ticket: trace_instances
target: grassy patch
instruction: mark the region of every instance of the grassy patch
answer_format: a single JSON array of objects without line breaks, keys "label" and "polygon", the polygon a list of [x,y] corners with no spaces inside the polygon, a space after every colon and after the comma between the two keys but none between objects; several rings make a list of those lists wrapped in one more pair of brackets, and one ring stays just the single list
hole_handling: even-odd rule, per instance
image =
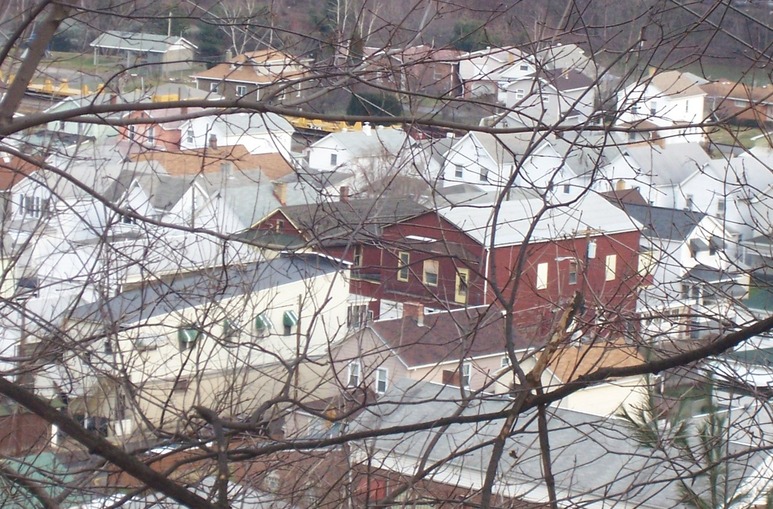
[{"label": "grassy patch", "polygon": [[733,126],[729,125],[722,128],[718,128],[708,133],[708,137],[713,144],[740,146],[748,148],[754,147],[755,142],[751,139],[763,133],[759,128],[755,128],[740,126]]}]

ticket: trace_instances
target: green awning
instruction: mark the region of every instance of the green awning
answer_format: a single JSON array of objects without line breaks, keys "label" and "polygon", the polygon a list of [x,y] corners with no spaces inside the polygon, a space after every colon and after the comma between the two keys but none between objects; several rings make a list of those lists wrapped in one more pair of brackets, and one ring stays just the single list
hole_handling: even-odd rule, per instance
[{"label": "green awning", "polygon": [[257,331],[262,332],[267,332],[271,330],[273,326],[271,322],[266,313],[261,313],[256,317],[255,322],[255,326]]},{"label": "green awning", "polygon": [[283,325],[289,327],[295,326],[298,322],[298,318],[297,314],[293,311],[285,311],[283,315]]},{"label": "green awning", "polygon": [[185,343],[190,344],[195,343],[198,338],[200,331],[196,329],[190,328],[181,328],[178,332],[178,339],[181,343]]}]

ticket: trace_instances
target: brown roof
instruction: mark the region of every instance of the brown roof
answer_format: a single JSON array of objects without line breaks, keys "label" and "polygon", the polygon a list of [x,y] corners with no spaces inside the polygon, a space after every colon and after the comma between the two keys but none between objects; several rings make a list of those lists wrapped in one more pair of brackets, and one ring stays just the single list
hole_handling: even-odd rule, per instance
[{"label": "brown roof", "polygon": [[208,148],[176,152],[154,151],[140,153],[132,156],[133,161],[158,162],[171,175],[175,176],[188,175],[220,171],[222,162],[231,162],[237,170],[242,171],[260,169],[270,180],[275,180],[292,173],[293,169],[281,154],[251,154],[241,145],[219,147],[215,149]]},{"label": "brown roof", "polygon": [[714,97],[722,99],[735,99],[760,103],[773,104],[773,87],[769,86],[757,87],[751,87],[743,83],[729,82],[714,82],[703,85],[702,89],[706,92],[709,97]]},{"label": "brown roof", "polygon": [[651,78],[651,83],[661,90],[664,96],[672,97],[685,97],[706,94],[695,79],[691,79],[689,74],[681,73],[678,71],[666,71],[654,74]]},{"label": "brown roof", "polygon": [[[306,74],[305,70],[298,70],[302,63],[293,56],[274,50],[264,50],[238,55],[228,62],[219,64],[207,70],[200,72],[192,77],[197,78],[233,81],[260,84],[266,84],[285,79],[300,78]],[[269,67],[268,62],[282,61],[286,64],[281,67],[273,65]]]},{"label": "brown roof", "polygon": [[[424,325],[419,327],[415,318],[407,316],[399,319],[372,322],[370,326],[409,367],[436,364],[456,360],[497,354],[505,351],[505,342],[504,319],[500,310],[492,305],[423,315]],[[524,334],[515,334],[515,350],[524,350],[538,346],[532,336]]]},{"label": "brown roof", "polygon": [[19,158],[13,155],[7,163],[4,158],[0,158],[0,190],[8,190],[28,175],[40,169],[38,165]]},{"label": "brown roof", "polygon": [[594,343],[569,346],[556,352],[548,365],[549,368],[559,380],[565,383],[592,372],[600,368],[618,368],[638,365],[644,362],[637,349],[621,341],[617,341],[609,343],[602,339],[602,344]]}]

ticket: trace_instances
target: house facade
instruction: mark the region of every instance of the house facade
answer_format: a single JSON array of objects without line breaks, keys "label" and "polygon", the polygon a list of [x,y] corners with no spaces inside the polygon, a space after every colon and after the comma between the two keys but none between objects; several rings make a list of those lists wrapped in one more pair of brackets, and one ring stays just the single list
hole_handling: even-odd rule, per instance
[{"label": "house facade", "polygon": [[[416,301],[431,307],[439,305],[457,307],[488,304],[502,300],[513,303],[516,324],[544,332],[550,329],[556,316],[556,310],[572,298],[576,290],[588,295],[587,307],[616,309],[622,315],[633,312],[635,306],[634,289],[639,285],[638,262],[639,226],[600,197],[589,195],[571,207],[543,210],[546,202],[532,198],[501,202],[494,222],[493,207],[482,205],[458,206],[432,211],[384,229],[383,240],[382,270],[378,292],[381,313],[389,317],[389,310],[402,302]],[[529,225],[535,221],[537,226],[528,238]]]},{"label": "house facade", "polygon": [[198,89],[221,95],[227,99],[242,98],[253,100],[271,100],[279,102],[286,100],[302,98],[305,90],[310,89],[309,74],[310,59],[299,58],[277,50],[270,49],[244,53],[193,76]]},{"label": "house facade", "polygon": [[[83,350],[72,351],[62,360],[67,370],[79,373],[80,384],[68,384],[66,379],[57,382],[61,392],[66,393],[70,412],[105,422],[109,435],[127,438],[147,425],[140,417],[148,418],[154,425],[172,430],[181,425],[182,414],[195,402],[215,407],[225,402],[242,401],[229,406],[235,413],[250,406],[262,381],[262,365],[275,370],[277,361],[319,355],[344,334],[347,308],[348,282],[339,265],[314,255],[278,257],[269,262],[240,266],[235,265],[130,287],[111,298],[81,305],[74,310],[66,327],[68,333],[84,338]],[[214,301],[210,293],[197,291],[202,284],[222,288]],[[123,378],[137,390],[132,394],[126,394],[114,377]],[[240,394],[233,393],[237,378]]]},{"label": "house facade", "polygon": [[705,141],[705,134],[699,124],[706,118],[704,110],[706,92],[700,87],[707,81],[694,75],[677,71],[657,72],[641,81],[627,85],[617,95],[617,106],[618,116],[615,124],[643,128],[652,128],[650,139],[659,138],[666,144],[691,142],[700,143]]}]

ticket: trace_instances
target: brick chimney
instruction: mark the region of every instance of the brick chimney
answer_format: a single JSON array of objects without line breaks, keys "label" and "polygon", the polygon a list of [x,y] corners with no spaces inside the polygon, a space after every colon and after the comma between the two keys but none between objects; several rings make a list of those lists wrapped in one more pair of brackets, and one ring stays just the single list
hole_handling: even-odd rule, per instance
[{"label": "brick chimney", "polygon": [[286,190],[287,184],[284,182],[274,182],[274,194],[277,199],[282,206],[286,205]]},{"label": "brick chimney", "polygon": [[422,327],[424,326],[424,308],[423,304],[415,302],[405,302],[403,305],[403,316],[409,318],[413,318],[416,322],[417,326]]}]

